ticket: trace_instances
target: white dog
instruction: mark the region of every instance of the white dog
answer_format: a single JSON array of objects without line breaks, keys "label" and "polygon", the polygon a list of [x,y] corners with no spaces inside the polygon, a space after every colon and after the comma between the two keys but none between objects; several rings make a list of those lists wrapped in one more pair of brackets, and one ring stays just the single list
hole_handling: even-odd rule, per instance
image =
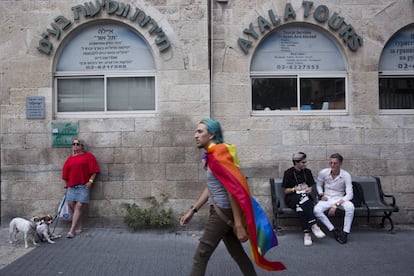
[{"label": "white dog", "polygon": [[37,223],[41,220],[37,217],[34,217],[30,220],[18,217],[11,220],[9,228],[9,242],[12,243],[18,240],[16,236],[18,232],[22,232],[23,234],[25,244],[25,248],[28,248],[28,241],[29,237],[32,239],[33,245],[37,245],[35,238],[36,233],[36,229]]},{"label": "white dog", "polygon": [[51,215],[46,215],[40,219],[40,224],[39,222],[36,228],[36,230],[37,234],[41,241],[46,241],[50,243],[54,243],[56,242],[52,240],[61,237],[60,235],[56,235],[52,234],[50,230],[50,226],[53,222],[54,221],[54,217]]}]

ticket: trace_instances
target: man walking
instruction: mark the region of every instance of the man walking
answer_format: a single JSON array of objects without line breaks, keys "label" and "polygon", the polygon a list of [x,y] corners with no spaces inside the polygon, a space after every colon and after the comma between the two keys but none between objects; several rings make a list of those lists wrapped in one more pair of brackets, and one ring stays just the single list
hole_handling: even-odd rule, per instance
[{"label": "man walking", "polygon": [[[239,169],[237,154],[234,145],[224,144],[221,126],[215,119],[204,119],[197,126],[194,137],[198,148],[204,149],[203,158],[204,166],[206,170],[207,186],[193,205],[180,219],[180,224],[185,227],[196,212],[208,201],[209,209],[209,218],[204,228],[204,232],[199,241],[198,247],[194,256],[192,270],[190,275],[204,276],[209,259],[222,239],[228,251],[244,275],[257,275],[252,262],[244,250],[241,243],[250,239],[253,257],[258,265],[269,270],[285,270],[284,264],[265,260],[263,256],[266,251],[278,243],[269,222],[270,232],[262,231],[262,238],[267,242],[260,244],[258,243],[256,227],[262,225],[256,223],[252,205],[257,203],[250,196],[250,192],[245,179]],[[249,235],[244,225],[244,219],[249,230]],[[265,215],[261,219],[267,219]]]}]

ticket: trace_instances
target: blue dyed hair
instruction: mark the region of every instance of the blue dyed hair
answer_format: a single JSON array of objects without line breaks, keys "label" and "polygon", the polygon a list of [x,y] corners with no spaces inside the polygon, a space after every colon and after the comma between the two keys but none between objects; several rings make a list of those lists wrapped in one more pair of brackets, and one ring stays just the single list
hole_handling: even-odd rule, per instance
[{"label": "blue dyed hair", "polygon": [[222,130],[221,126],[219,122],[215,120],[210,118],[207,118],[200,121],[200,123],[204,124],[207,128],[207,129],[210,134],[214,135],[213,142],[217,144],[220,144],[224,142]]}]

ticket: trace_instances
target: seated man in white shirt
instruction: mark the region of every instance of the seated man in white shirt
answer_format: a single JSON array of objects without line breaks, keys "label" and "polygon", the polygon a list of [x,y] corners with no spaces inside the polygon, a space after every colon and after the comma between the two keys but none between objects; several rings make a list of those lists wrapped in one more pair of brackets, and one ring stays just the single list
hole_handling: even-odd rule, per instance
[{"label": "seated man in white shirt", "polygon": [[[314,208],[314,213],[317,219],[321,221],[328,229],[339,243],[343,244],[347,242],[353,220],[355,207],[350,200],[353,198],[352,181],[351,174],[340,168],[342,164],[343,158],[338,152],[330,156],[330,168],[325,168],[319,172],[317,180],[317,189],[320,199]],[[336,229],[324,212],[328,210],[328,216],[334,216],[337,207],[345,211],[343,231],[341,232]]]}]

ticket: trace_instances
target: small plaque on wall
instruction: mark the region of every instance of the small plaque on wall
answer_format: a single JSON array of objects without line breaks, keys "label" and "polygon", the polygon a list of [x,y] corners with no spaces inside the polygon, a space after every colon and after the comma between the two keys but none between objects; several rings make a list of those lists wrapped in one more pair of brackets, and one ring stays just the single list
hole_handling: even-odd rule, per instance
[{"label": "small plaque on wall", "polygon": [[26,118],[29,119],[45,119],[45,97],[41,96],[30,96],[26,98]]},{"label": "small plaque on wall", "polygon": [[79,130],[79,126],[77,122],[60,122],[58,123],[52,123],[52,147],[71,147],[73,138],[77,136]]}]

